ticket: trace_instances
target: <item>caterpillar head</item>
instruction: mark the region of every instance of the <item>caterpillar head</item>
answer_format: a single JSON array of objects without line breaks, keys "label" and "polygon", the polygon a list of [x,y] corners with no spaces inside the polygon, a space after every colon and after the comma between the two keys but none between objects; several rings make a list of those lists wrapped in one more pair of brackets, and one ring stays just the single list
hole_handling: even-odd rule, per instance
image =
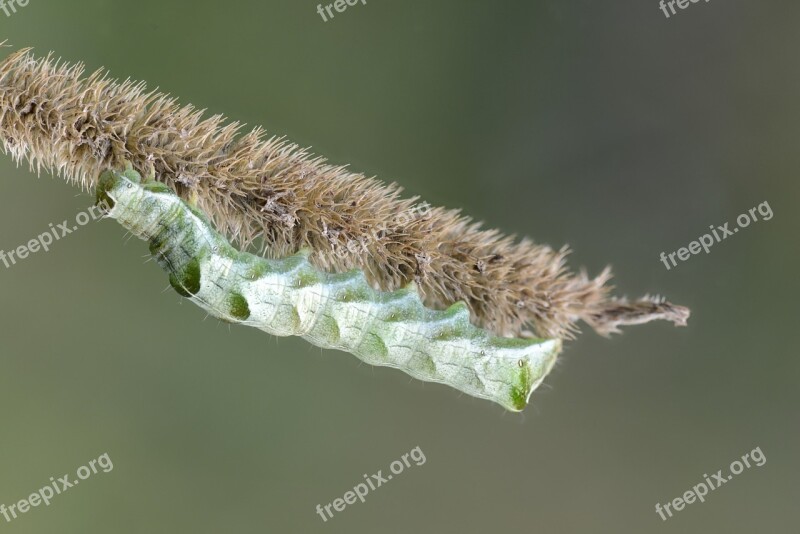
[{"label": "caterpillar head", "polygon": [[116,199],[116,194],[114,191],[124,184],[129,183],[131,187],[135,184],[140,184],[142,180],[140,175],[133,168],[130,162],[126,162],[126,166],[123,171],[119,171],[112,169],[107,170],[100,174],[95,190],[96,205],[103,207],[105,211],[109,211],[114,207]]}]

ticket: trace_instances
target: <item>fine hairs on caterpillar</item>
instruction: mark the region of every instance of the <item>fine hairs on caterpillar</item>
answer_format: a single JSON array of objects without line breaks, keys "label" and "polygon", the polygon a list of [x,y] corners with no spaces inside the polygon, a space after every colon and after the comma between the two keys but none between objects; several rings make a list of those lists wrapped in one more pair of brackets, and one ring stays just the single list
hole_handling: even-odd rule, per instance
[{"label": "fine hairs on caterpillar", "polygon": [[32,169],[52,171],[90,191],[103,170],[122,168],[127,160],[138,170],[153,168],[156,180],[166,184],[182,198],[192,198],[222,234],[244,247],[258,240],[269,257],[285,257],[307,247],[311,252],[309,261],[321,270],[339,273],[358,267],[373,285],[389,292],[415,281],[425,306],[441,310],[460,300],[468,306],[472,323],[499,336],[532,336],[567,339],[576,333],[581,320],[603,336],[618,331],[620,326],[664,319],[683,326],[690,310],[656,298],[625,299],[611,296],[609,268],[592,278],[582,271],[570,272],[565,266],[567,247],[557,249],[525,239],[516,240],[462,215],[458,210],[433,207],[416,216],[403,218],[402,214],[413,213],[418,199],[401,197],[399,188],[325,162],[296,145],[277,138],[268,138],[260,127],[240,136],[240,123],[228,123],[222,115],[209,116],[158,91],[147,91],[143,82],[115,82],[101,69],[84,78],[84,65],[57,61],[50,56],[38,58],[25,48],[0,61],[0,142],[17,161],[27,159]]},{"label": "fine hairs on caterpillar", "polygon": [[201,213],[176,196],[165,184],[151,180],[142,182],[140,175],[130,166],[121,172],[110,170],[101,174],[96,187],[97,204],[107,206],[107,214],[140,239],[149,240],[151,254],[168,274],[171,287],[218,318],[233,323],[256,327],[276,336],[299,335],[317,346],[344,350],[373,365],[395,367],[420,380],[443,383],[470,395],[497,402],[510,411],[523,410],[532,391],[538,386],[554,364],[562,343],[559,339],[502,338],[471,325],[468,307],[461,301],[442,311],[424,308],[414,284],[389,293],[373,289],[359,270],[336,274],[320,271],[309,263],[306,251],[281,259],[268,259],[235,249]]}]

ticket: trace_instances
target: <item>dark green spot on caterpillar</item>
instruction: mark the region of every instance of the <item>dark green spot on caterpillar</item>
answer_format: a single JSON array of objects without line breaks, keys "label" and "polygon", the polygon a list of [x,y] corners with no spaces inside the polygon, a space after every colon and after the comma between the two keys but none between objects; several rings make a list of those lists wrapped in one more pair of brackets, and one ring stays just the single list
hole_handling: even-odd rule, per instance
[{"label": "dark green spot on caterpillar", "polygon": [[100,176],[97,183],[95,191],[96,205],[106,207],[106,209],[111,210],[114,206],[114,200],[107,194],[117,183],[118,179],[116,174],[112,171],[105,171]]},{"label": "dark green spot on caterpillar", "polygon": [[530,368],[527,366],[521,365],[521,367],[517,384],[513,385],[511,389],[511,397],[513,405],[517,410],[522,410],[527,403],[528,393],[531,389],[533,380],[532,379]]},{"label": "dark green spot on caterpillar", "polygon": [[163,231],[156,234],[152,235],[148,241],[150,253],[154,256],[159,256],[162,250],[167,243],[169,237],[167,231]]},{"label": "dark green spot on caterpillar", "polygon": [[389,352],[387,347],[383,340],[376,334],[372,333],[367,333],[357,350],[359,354],[363,356],[365,360],[375,363],[385,362],[388,357]]},{"label": "dark green spot on caterpillar", "polygon": [[268,265],[264,262],[254,261],[246,261],[246,268],[244,271],[244,278],[251,281],[256,280],[262,277],[271,272]]},{"label": "dark green spot on caterpillar", "polygon": [[436,366],[434,360],[428,354],[421,352],[416,352],[412,358],[413,359],[411,367],[415,369],[419,369],[428,374],[434,374],[436,371]]},{"label": "dark green spot on caterpillar", "polygon": [[309,270],[303,270],[295,274],[294,283],[295,288],[303,288],[314,285],[319,284],[321,281],[319,274]]},{"label": "dark green spot on caterpillar", "polygon": [[200,291],[201,283],[201,270],[199,261],[196,259],[192,259],[181,273],[169,273],[169,281],[172,287],[181,295],[185,297],[191,297],[195,295]]},{"label": "dark green spot on caterpillar", "polygon": [[338,323],[334,317],[327,315],[322,315],[318,320],[314,327],[313,331],[309,333],[309,337],[313,337],[319,344],[329,347],[336,347],[340,343],[341,337],[341,332]]},{"label": "dark green spot on caterpillar", "polygon": [[370,293],[370,289],[366,287],[356,286],[348,286],[338,290],[335,294],[335,299],[343,303],[365,302],[369,300]]},{"label": "dark green spot on caterpillar", "polygon": [[250,310],[246,299],[241,293],[232,293],[229,299],[229,304],[230,308],[229,311],[232,317],[242,321],[247,320],[250,316]]},{"label": "dark green spot on caterpillar", "polygon": [[162,193],[171,194],[172,190],[167,185],[160,182],[154,181],[150,181],[143,184],[142,187],[147,191],[155,193]]}]

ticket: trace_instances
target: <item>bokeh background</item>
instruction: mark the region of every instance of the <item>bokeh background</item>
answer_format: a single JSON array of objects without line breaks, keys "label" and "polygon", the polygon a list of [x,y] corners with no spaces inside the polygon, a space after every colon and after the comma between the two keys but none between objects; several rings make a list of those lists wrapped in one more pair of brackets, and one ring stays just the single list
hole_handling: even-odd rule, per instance
[{"label": "bokeh background", "polygon": [[[0,531],[20,533],[285,532],[575,532],[783,533],[797,530],[800,361],[795,344],[798,313],[798,238],[800,83],[798,3],[734,0],[695,3],[667,21],[654,0],[588,1],[369,0],[324,23],[313,1],[142,0],[137,2],[32,0],[10,18],[0,13],[0,35],[16,47],[28,46],[149,83],[197,105],[291,138],[338,163],[398,183],[432,203],[456,207],[498,228],[557,246],[572,245],[571,265],[595,273],[611,262],[621,294],[661,293],[694,310],[688,329],[655,322],[607,340],[589,332],[568,344],[558,366],[521,416],[439,386],[415,382],[400,372],[366,366],[350,355],[219,323],[175,295],[140,241],[125,242],[123,229],[109,221],[93,223],[0,274],[0,503],[11,504],[107,451],[115,466],[9,524],[0,519]],[[13,249],[90,206],[91,197],[47,175],[37,176],[0,156],[0,249]],[[658,258],[766,200],[776,214],[667,272]],[[653,510],[758,446],[768,462],[749,470],[664,523]],[[329,502],[418,445],[427,459],[323,524],[314,507]]]}]

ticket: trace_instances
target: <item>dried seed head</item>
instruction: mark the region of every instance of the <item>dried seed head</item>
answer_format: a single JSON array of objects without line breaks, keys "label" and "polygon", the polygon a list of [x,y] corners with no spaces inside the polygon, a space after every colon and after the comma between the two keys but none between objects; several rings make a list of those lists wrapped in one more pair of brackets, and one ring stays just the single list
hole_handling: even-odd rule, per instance
[{"label": "dried seed head", "polygon": [[[415,280],[428,306],[442,308],[460,300],[467,302],[473,322],[500,335],[525,335],[529,327],[540,337],[569,337],[577,331],[576,321],[583,320],[602,335],[618,331],[618,326],[662,319],[685,325],[689,310],[649,297],[631,302],[609,297],[609,269],[594,278],[566,271],[567,248],[558,250],[526,240],[517,241],[461,215],[458,211],[419,203],[417,198],[401,198],[401,189],[329,164],[296,145],[265,134],[261,127],[240,135],[241,124],[227,121],[219,114],[204,119],[202,111],[157,91],[147,91],[143,82],[111,80],[101,69],[84,78],[84,65],[63,63],[50,56],[37,58],[26,48],[0,62],[0,134],[4,148],[18,161],[28,159],[31,169],[51,171],[89,191],[102,171],[129,161],[143,174],[153,169],[156,179],[171,186],[183,198],[193,198],[221,231],[245,246],[259,242],[270,256],[285,256],[305,246],[313,250],[312,263],[321,268],[340,272],[354,267],[363,269],[373,284],[389,291]],[[358,241],[364,246],[347,247],[347,243]]]}]

